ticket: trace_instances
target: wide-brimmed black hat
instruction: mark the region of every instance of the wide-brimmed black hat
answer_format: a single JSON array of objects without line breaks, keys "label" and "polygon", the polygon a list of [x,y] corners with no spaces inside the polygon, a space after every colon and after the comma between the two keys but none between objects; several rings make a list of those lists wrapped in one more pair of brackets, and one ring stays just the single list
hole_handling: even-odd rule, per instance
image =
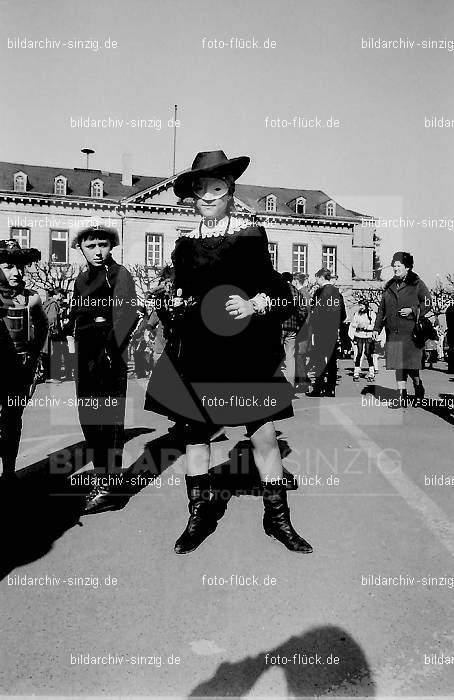
[{"label": "wide-brimmed black hat", "polygon": [[71,243],[71,247],[75,248],[80,244],[81,240],[85,239],[89,237],[94,237],[98,236],[102,239],[107,239],[111,241],[112,247],[118,246],[120,242],[117,230],[115,228],[99,225],[100,226],[95,225],[84,228],[77,232],[74,236]]},{"label": "wide-brimmed black hat", "polygon": [[238,179],[244,172],[250,163],[250,159],[247,155],[229,159],[221,149],[216,151],[199,152],[196,156],[190,169],[179,174],[174,183],[173,188],[176,196],[181,199],[193,196],[192,185],[193,181],[196,176],[204,176],[224,178],[227,175],[231,176],[234,180]]},{"label": "wide-brimmed black hat", "polygon": [[23,266],[37,262],[41,259],[41,253],[38,249],[32,248],[21,248],[18,242],[14,239],[9,239],[7,240],[0,240],[0,263],[15,263]]},{"label": "wide-brimmed black hat", "polygon": [[414,265],[414,261],[413,257],[410,253],[403,251],[399,251],[394,253],[391,263],[392,266],[396,261],[401,263],[407,268],[412,269]]}]

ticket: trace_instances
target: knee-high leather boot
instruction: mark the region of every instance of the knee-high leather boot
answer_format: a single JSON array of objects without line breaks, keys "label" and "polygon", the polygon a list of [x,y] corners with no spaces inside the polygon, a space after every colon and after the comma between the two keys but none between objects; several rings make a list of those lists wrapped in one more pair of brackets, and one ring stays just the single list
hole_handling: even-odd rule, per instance
[{"label": "knee-high leather boot", "polygon": [[210,486],[210,476],[207,474],[195,476],[185,476],[188,497],[189,501],[188,507],[190,515],[186,528],[175,544],[174,550],[178,554],[186,554],[196,549],[217,527],[217,522],[216,511],[212,502],[213,495]]},{"label": "knee-high leather boot", "polygon": [[270,536],[275,538],[281,542],[291,551],[302,553],[311,553],[313,550],[312,546],[295,531],[291,523],[289,509],[287,502],[287,494],[285,485],[279,481],[273,484],[262,482],[264,490],[263,494],[264,508],[263,526],[266,533]]}]

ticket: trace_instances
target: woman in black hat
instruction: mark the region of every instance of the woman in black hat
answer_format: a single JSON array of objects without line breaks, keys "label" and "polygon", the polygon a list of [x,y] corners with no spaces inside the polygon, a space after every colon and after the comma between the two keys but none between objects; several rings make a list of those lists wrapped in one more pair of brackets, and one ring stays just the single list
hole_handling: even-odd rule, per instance
[{"label": "woman in black hat", "polygon": [[386,344],[385,348],[386,362],[386,369],[394,369],[399,395],[397,407],[405,407],[407,403],[407,378],[411,377],[413,382],[416,400],[422,400],[425,392],[419,373],[422,360],[422,350],[415,345],[412,335],[418,315],[423,316],[427,314],[431,308],[430,292],[422,280],[413,271],[413,256],[407,252],[395,252],[391,264],[394,270],[394,277],[388,281],[385,285],[380,305],[375,322],[373,338],[375,341],[384,326],[386,331]]},{"label": "woman in black hat", "polygon": [[39,354],[42,349],[47,333],[47,320],[42,308],[41,299],[37,292],[26,288],[23,278],[25,266],[38,261],[41,255],[38,249],[21,249],[16,240],[0,240],[0,348],[2,361],[0,367],[0,455],[3,470],[2,475],[3,480],[12,480],[15,475],[15,467],[19,446],[22,427],[22,414],[33,391]]},{"label": "woman in black hat", "polygon": [[186,479],[190,516],[186,529],[176,543],[175,550],[180,555],[194,550],[214,531],[225,507],[216,496],[208,473],[210,456],[209,442],[223,425],[245,425],[252,444],[253,455],[262,480],[265,512],[263,524],[267,534],[276,538],[292,551],[311,553],[312,547],[294,531],[290,521],[281,459],[273,421],[293,416],[291,401],[293,393],[281,371],[281,319],[291,313],[292,298],[289,289],[272,267],[265,230],[251,223],[237,220],[231,215],[235,182],[249,164],[249,157],[228,159],[222,151],[198,153],[190,170],[179,175],[174,182],[174,192],[180,199],[191,198],[201,219],[197,230],[178,238],[172,257],[175,273],[174,328],[166,349],[155,367],[147,389],[145,409],[163,413],[180,424],[186,423]]}]

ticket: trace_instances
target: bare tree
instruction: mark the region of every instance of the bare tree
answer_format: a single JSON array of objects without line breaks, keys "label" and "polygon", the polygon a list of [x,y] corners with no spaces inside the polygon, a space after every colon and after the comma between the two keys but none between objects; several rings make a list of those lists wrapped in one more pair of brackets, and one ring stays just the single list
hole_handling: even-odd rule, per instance
[{"label": "bare tree", "polygon": [[432,302],[433,310],[436,315],[444,313],[448,305],[452,304],[454,301],[454,280],[452,275],[446,275],[446,281],[445,283],[438,279],[434,287],[430,291]]},{"label": "bare tree", "polygon": [[47,262],[39,262],[27,268],[26,275],[26,280],[29,286],[33,287],[38,291],[43,291],[48,292],[60,289],[67,295],[72,291],[75,280],[81,269],[81,265],[59,264],[55,264]]},{"label": "bare tree", "polygon": [[140,301],[144,301],[147,294],[161,284],[166,279],[172,278],[173,268],[169,265],[162,267],[149,266],[142,264],[135,264],[127,267],[134,280],[138,297]]},{"label": "bare tree", "polygon": [[454,291],[454,275],[449,274],[445,276],[448,283],[448,285],[452,288],[450,291],[452,294]]},{"label": "bare tree", "polygon": [[372,288],[364,288],[366,289],[354,290],[353,289],[351,297],[355,304],[357,304],[361,301],[367,301],[371,307],[378,309],[381,300],[382,294],[382,289]]},{"label": "bare tree", "polygon": [[374,248],[373,255],[373,279],[380,281],[382,280],[381,273],[382,275],[382,268],[380,256],[380,247],[381,239],[375,231],[373,237]]}]

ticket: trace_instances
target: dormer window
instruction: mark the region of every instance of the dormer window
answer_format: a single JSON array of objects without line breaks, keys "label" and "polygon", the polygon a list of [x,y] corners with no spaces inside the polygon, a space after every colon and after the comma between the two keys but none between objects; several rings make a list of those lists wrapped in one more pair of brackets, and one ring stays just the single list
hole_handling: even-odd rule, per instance
[{"label": "dormer window", "polygon": [[276,196],[272,194],[271,194],[266,197],[266,212],[276,212]]},{"label": "dormer window", "polygon": [[19,192],[26,192],[27,188],[27,176],[24,172],[19,172],[14,175],[14,191]]},{"label": "dormer window", "polygon": [[336,203],[331,200],[326,203],[326,216],[336,216]]},{"label": "dormer window", "polygon": [[296,206],[295,208],[296,214],[305,214],[306,212],[306,199],[303,197],[298,197],[296,200]]},{"label": "dormer window", "polygon": [[66,195],[67,183],[67,179],[63,176],[57,176],[54,180],[54,194],[62,196]]},{"label": "dormer window", "polygon": [[91,197],[96,198],[102,198],[103,196],[103,181],[99,179],[96,179],[91,182]]}]

